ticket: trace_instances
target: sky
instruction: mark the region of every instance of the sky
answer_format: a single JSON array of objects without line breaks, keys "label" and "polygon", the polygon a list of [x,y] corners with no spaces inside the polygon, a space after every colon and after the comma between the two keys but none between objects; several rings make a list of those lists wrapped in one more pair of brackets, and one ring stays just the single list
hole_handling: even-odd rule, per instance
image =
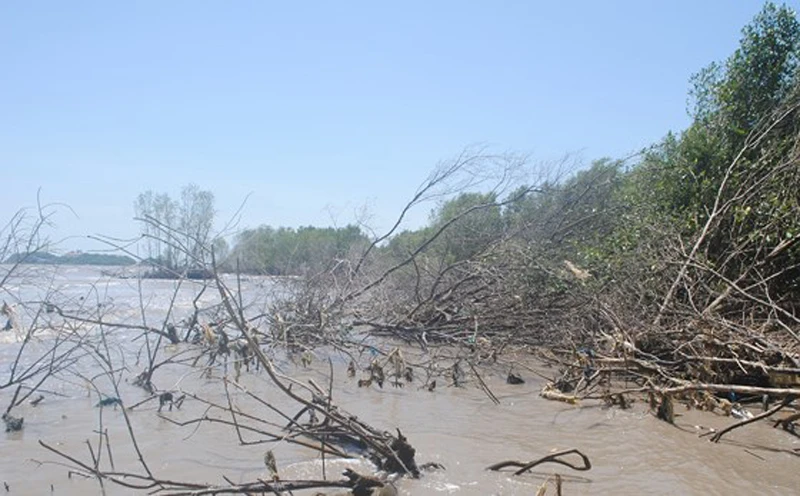
[{"label": "sky", "polygon": [[[742,27],[760,10],[763,2],[741,0],[605,1],[439,1],[369,2],[169,1],[106,2],[4,0],[0,5],[0,225],[5,225],[18,209],[58,203],[50,235],[61,250],[105,248],[88,236],[136,237],[133,203],[139,193],[148,190],[176,195],[189,182],[215,193],[218,229],[245,203],[237,227],[343,225],[365,217],[378,230],[388,228],[413,193],[439,161],[448,160],[470,144],[526,154],[532,165],[545,167],[569,155],[585,165],[600,157],[624,157],[689,124],[686,107],[690,76],[713,61],[723,60],[737,48]],[[412,211],[407,228],[424,224],[432,205]]]}]

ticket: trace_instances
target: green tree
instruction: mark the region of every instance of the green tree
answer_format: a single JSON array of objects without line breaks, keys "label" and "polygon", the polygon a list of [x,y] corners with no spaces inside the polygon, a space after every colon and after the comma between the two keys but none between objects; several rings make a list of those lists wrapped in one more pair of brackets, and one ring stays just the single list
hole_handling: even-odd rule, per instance
[{"label": "green tree", "polygon": [[362,248],[368,243],[368,239],[357,226],[350,225],[342,228],[321,228],[309,226],[297,228],[280,227],[276,229],[269,226],[263,226],[242,232],[237,238],[230,258],[238,261],[240,269],[245,271],[275,275],[300,275],[317,272],[336,264],[337,260],[345,258],[353,250]]},{"label": "green tree", "polygon": [[[792,98],[797,85],[798,57],[800,53],[800,26],[793,11],[787,7],[767,3],[756,17],[743,29],[740,44],[736,51],[723,62],[713,63],[693,76],[690,94],[693,123],[680,136],[668,135],[659,146],[647,153],[630,178],[631,185],[645,195],[639,206],[675,219],[683,231],[690,232],[704,223],[728,168],[743,148],[749,135]],[[763,149],[751,149],[739,160],[753,167],[773,167],[761,158]],[[739,184],[746,180],[745,173],[738,173],[730,178],[729,191],[736,191]]]},{"label": "green tree", "polygon": [[196,185],[189,184],[182,189],[180,200],[175,200],[165,193],[144,192],[139,195],[134,203],[135,216],[140,223],[144,246],[148,258],[159,263],[169,270],[178,271],[199,267],[210,261],[207,257],[211,239],[211,233],[215,214],[213,193],[199,189]]},{"label": "green tree", "polygon": [[[670,159],[671,167],[678,170],[667,173],[681,179],[680,185],[685,191],[676,191],[672,203],[675,208],[686,208],[692,213],[708,208],[716,193],[728,166],[742,149],[748,136],[757,126],[770,118],[776,110],[786,103],[797,83],[798,59],[800,52],[800,25],[793,10],[770,2],[766,4],[757,16],[743,29],[739,48],[724,62],[711,64],[692,78],[693,88],[690,95],[693,99],[693,123],[681,138],[677,153]],[[753,161],[758,159],[759,150],[751,150],[745,158]]]},{"label": "green tree", "polygon": [[[672,286],[667,300],[672,299],[676,281],[686,276],[703,284],[710,301],[728,297],[732,292],[727,281],[736,281],[739,286],[763,289],[766,293],[757,297],[772,301],[787,297],[800,255],[792,237],[800,230],[800,221],[794,213],[798,207],[797,142],[800,120],[797,115],[798,95],[798,55],[800,48],[800,26],[792,9],[770,3],[742,30],[741,43],[735,52],[723,62],[711,64],[692,78],[692,125],[678,136],[670,135],[642,157],[642,161],[626,174],[616,194],[622,208],[617,229],[597,251],[611,267],[609,274],[633,267],[643,268],[636,277],[659,284],[652,271],[660,270]],[[664,255],[685,257],[673,247],[682,246],[691,256],[691,275],[687,275],[687,265],[663,265]],[[691,300],[694,308],[703,308],[702,297],[696,288]]]},{"label": "green tree", "polygon": [[715,121],[731,134],[733,141],[739,142],[762,118],[776,108],[786,97],[794,86],[797,70],[800,41],[800,26],[793,10],[784,5],[780,6],[768,2],[750,24],[743,28],[739,47],[723,64],[713,63],[693,77],[693,88],[691,95],[694,100],[693,116],[700,122],[708,123]]},{"label": "green tree", "polygon": [[452,223],[433,245],[432,249],[438,251],[445,262],[450,263],[468,259],[484,250],[492,243],[496,241],[503,235],[503,225],[501,208],[498,204],[496,193],[465,192],[445,202],[431,213],[431,227],[435,230],[448,223]]}]

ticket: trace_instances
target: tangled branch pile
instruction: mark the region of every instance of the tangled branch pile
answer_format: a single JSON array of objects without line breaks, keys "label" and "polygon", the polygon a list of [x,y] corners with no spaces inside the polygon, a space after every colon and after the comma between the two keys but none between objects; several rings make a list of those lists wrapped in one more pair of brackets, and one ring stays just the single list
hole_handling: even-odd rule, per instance
[{"label": "tangled branch pile", "polygon": [[703,70],[694,80],[694,123],[679,136],[671,135],[635,157],[639,162],[602,160],[564,180],[529,182],[523,158],[471,150],[442,165],[422,186],[402,214],[425,199],[440,199],[427,228],[396,233],[397,227],[379,238],[358,261],[339,261],[336,273],[318,275],[312,284],[325,289],[327,301],[315,313],[315,324],[333,328],[343,322],[363,325],[376,334],[393,336],[426,346],[434,341],[501,351],[508,345],[544,346],[577,360],[579,351],[596,355],[651,385],[676,386],[689,381],[769,388],[800,387],[800,218],[797,214],[800,200],[800,79],[797,68],[800,28],[791,10],[769,4],[745,30],[740,48],[726,61]]}]

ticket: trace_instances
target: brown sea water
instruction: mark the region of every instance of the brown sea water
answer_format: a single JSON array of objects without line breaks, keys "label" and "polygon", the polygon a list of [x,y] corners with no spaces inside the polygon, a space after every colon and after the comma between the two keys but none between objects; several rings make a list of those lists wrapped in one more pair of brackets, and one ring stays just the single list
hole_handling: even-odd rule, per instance
[{"label": "brown sea water", "polygon": [[[503,368],[485,370],[483,378],[501,403],[496,406],[473,381],[460,388],[441,384],[431,393],[414,382],[403,387],[361,388],[344,372],[350,357],[319,349],[309,369],[279,350],[269,351],[280,371],[304,381],[311,379],[326,388],[330,380],[328,356],[334,366],[333,399],[341,408],[380,429],[400,428],[417,450],[417,462],[441,462],[447,469],[428,473],[419,479],[400,479],[396,484],[401,494],[532,495],[542,482],[557,472],[564,477],[564,494],[797,494],[800,489],[800,440],[763,422],[732,432],[716,445],[697,435],[733,423],[733,419],[679,408],[675,426],[655,419],[641,400],[626,411],[589,403],[577,407],[539,398],[542,380],[522,370],[527,383],[517,386],[506,385]],[[142,473],[120,408],[97,408],[98,392],[85,381],[102,369],[87,356],[75,367],[83,367],[78,374],[67,373],[44,385],[44,400],[35,407],[26,402],[12,413],[26,418],[22,432],[0,434],[0,482],[7,482],[10,494],[102,495],[98,481],[70,473],[65,460],[42,448],[40,440],[83,461],[91,459],[87,439],[96,452],[99,428],[107,429],[115,470]],[[266,449],[273,449],[283,479],[321,479],[323,465],[317,452],[284,443],[242,445],[233,426],[210,422],[179,427],[157,415],[157,401],[150,401],[129,412],[136,440],[150,470],[160,478],[225,484],[223,477],[240,482],[268,476],[262,460]],[[141,281],[106,277],[96,269],[65,267],[29,270],[4,285],[2,300],[18,302],[20,324],[27,325],[36,317],[36,305],[46,296],[77,312],[98,305],[106,307],[108,321],[141,323],[143,314],[147,324],[158,327],[168,311],[173,295],[177,295],[171,320],[176,322],[188,315],[200,286],[191,283],[178,288],[170,281]],[[242,392],[246,390],[291,415],[299,410],[261,373],[242,373],[237,385],[229,388],[235,407],[275,426],[242,419],[243,423],[279,433],[286,420]],[[172,365],[157,370],[153,381],[159,389],[187,392],[223,406],[228,400],[220,379],[226,372],[225,366],[215,366],[209,379],[199,367]],[[128,383],[141,369],[143,340],[137,330],[106,329],[114,364],[124,369],[120,390],[123,402],[129,407],[149,396],[143,390]],[[570,447],[579,449],[592,460],[592,470],[578,473],[564,466],[545,464],[522,476],[484,470],[487,466],[504,460],[528,461]],[[188,397],[180,410],[164,411],[165,418],[187,422],[207,415],[230,420],[201,402]],[[270,283],[267,279],[249,279],[242,283],[244,299],[253,315],[263,307]],[[0,382],[4,382],[20,344],[11,332],[0,334]],[[345,467],[368,473],[372,467],[362,459],[330,460],[325,461],[326,476],[335,479]],[[43,330],[31,349],[47,351],[54,335]],[[160,357],[194,352],[192,344],[165,347]],[[213,290],[204,292],[199,303],[212,309],[219,297]],[[15,388],[0,389],[0,408],[6,409]],[[64,325],[57,315],[39,315],[39,324]],[[95,379],[95,385],[104,395],[114,391],[106,378]],[[132,494],[132,490],[106,483],[105,494]],[[265,439],[261,435],[247,431],[241,435],[246,443]],[[102,466],[111,469],[108,451],[103,447]],[[408,361],[425,360],[426,356],[407,353]],[[374,343],[383,352],[392,348],[391,344]],[[233,380],[233,367],[226,370]]]}]

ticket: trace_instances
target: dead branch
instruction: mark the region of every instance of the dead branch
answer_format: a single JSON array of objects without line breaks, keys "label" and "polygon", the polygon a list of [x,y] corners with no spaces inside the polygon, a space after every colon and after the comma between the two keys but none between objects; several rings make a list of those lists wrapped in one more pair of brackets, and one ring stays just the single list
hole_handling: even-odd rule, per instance
[{"label": "dead branch", "polygon": [[[508,467],[520,467],[513,475],[520,475],[530,470],[536,466],[545,463],[557,463],[568,467],[577,471],[589,471],[592,467],[591,462],[587,456],[577,449],[571,449],[565,451],[557,452],[527,463],[512,460],[500,462],[487,467],[487,470],[498,471]],[[576,454],[581,458],[583,465],[578,466],[561,459],[561,457],[572,454]]]},{"label": "dead branch", "polygon": [[796,399],[797,395],[788,395],[779,404],[768,410],[751,418],[743,420],[737,423],[731,425],[717,432],[711,439],[712,442],[717,443],[722,437],[722,436],[731,431],[736,429],[769,417],[773,415],[790,404]]}]

